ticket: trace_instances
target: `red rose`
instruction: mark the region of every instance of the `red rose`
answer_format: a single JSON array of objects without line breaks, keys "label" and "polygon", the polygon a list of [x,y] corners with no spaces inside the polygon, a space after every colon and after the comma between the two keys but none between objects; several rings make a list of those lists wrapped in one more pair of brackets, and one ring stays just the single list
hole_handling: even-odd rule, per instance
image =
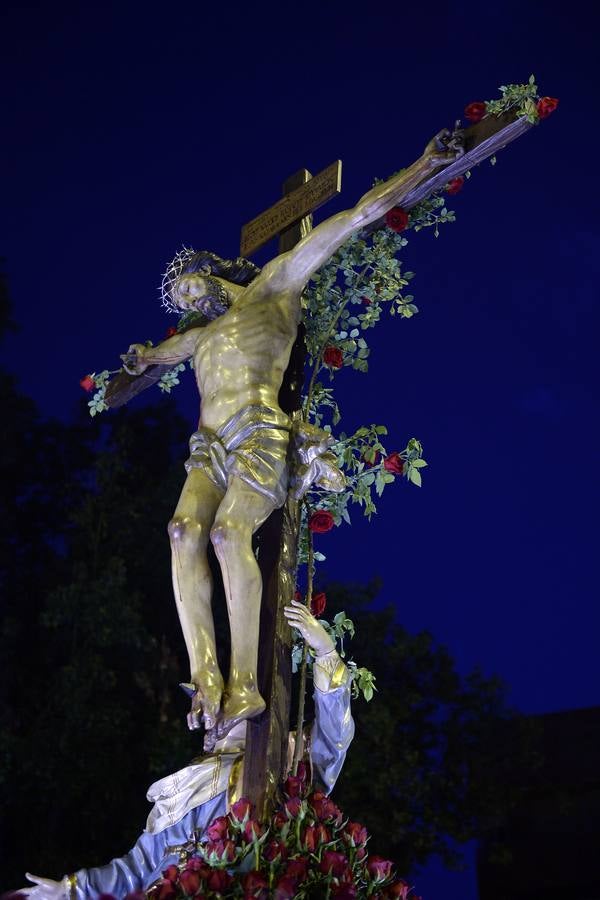
[{"label": "red rose", "polygon": [[288,776],[284,785],[284,790],[288,797],[292,798],[296,798],[301,796],[304,785],[304,779],[298,776]]},{"label": "red rose", "polygon": [[548,97],[542,97],[536,105],[537,113],[540,118],[545,118],[553,112],[557,107],[560,101],[556,98]]},{"label": "red rose", "polygon": [[325,533],[331,530],[334,526],[334,518],[331,512],[327,510],[315,510],[310,516],[308,524],[309,530],[314,533]]},{"label": "red rose", "polygon": [[292,796],[284,803],[284,809],[290,818],[295,818],[300,814],[301,807],[302,802],[299,796]]},{"label": "red rose", "polygon": [[321,862],[319,866],[320,871],[326,874],[330,873],[335,877],[339,877],[345,872],[348,862],[344,854],[330,850],[325,850],[323,854]]},{"label": "red rose", "polygon": [[[147,896],[145,892],[140,889],[129,892],[125,897],[125,900],[147,900]],[[25,895],[14,895],[13,900],[17,900],[17,897],[23,897],[23,900],[25,900]]]},{"label": "red rose", "polygon": [[289,819],[283,812],[279,812],[274,815],[272,822],[273,827],[279,830],[283,829],[289,823]]},{"label": "red rose", "polygon": [[224,860],[232,861],[235,857],[235,846],[232,840],[217,840],[219,841],[205,843],[205,851],[209,856],[213,853],[217,855],[220,860]]},{"label": "red rose", "polygon": [[200,888],[200,877],[198,873],[187,869],[182,872],[180,878],[180,885],[185,893],[193,896]]},{"label": "red rose", "polygon": [[376,881],[383,881],[391,875],[393,864],[392,862],[381,857],[375,855],[370,857],[367,863],[367,870],[372,879]]},{"label": "red rose", "polygon": [[286,875],[280,878],[275,887],[274,895],[274,900],[293,900],[296,894],[297,883],[297,879],[296,879]]},{"label": "red rose", "polygon": [[179,870],[177,866],[171,863],[162,873],[163,877],[167,880],[176,883],[179,877]]},{"label": "red rose", "polygon": [[243,888],[246,894],[250,894],[250,896],[254,897],[257,890],[268,889],[268,880],[260,871],[252,871],[245,875],[242,881]]},{"label": "red rose", "polygon": [[339,369],[343,364],[343,354],[340,349],[329,345],[323,352],[323,360],[325,364],[331,368]]},{"label": "red rose", "polygon": [[333,887],[331,895],[339,900],[354,900],[358,896],[356,887],[351,884],[343,883]]},{"label": "red rose", "polygon": [[95,380],[90,375],[86,375],[83,379],[81,379],[79,383],[81,388],[85,391],[88,392],[92,391],[95,387]]},{"label": "red rose", "polygon": [[304,598],[303,597],[303,596],[299,590],[295,590],[294,597],[295,601],[302,602]]},{"label": "red rose", "polygon": [[362,296],[361,299],[362,304],[367,306],[372,304],[372,300],[369,298],[365,296]]},{"label": "red rose", "polygon": [[327,843],[331,840],[331,835],[326,826],[321,824],[314,826],[309,826],[306,828],[302,837],[302,843],[306,850],[313,852],[322,844]]},{"label": "red rose", "polygon": [[325,609],[327,601],[325,592],[319,592],[318,594],[313,594],[311,602],[311,612],[313,616],[317,617],[321,616]]},{"label": "red rose", "polygon": [[269,862],[274,862],[279,856],[282,859],[286,859],[288,855],[288,851],[286,845],[283,841],[272,840],[264,847],[263,854],[264,858]]},{"label": "red rose", "polygon": [[479,122],[486,115],[486,104],[483,102],[472,102],[465,107],[463,116],[473,123]]},{"label": "red rose", "polygon": [[229,820],[226,816],[220,816],[212,822],[207,829],[206,833],[206,837],[208,840],[213,842],[222,840],[228,836]]},{"label": "red rose", "polygon": [[159,890],[157,896],[158,900],[171,900],[171,898],[175,898],[177,895],[177,889],[171,881],[167,880],[160,885]]},{"label": "red rose", "polygon": [[385,214],[384,220],[386,225],[394,231],[398,233],[406,229],[409,219],[408,213],[400,207],[394,207]]},{"label": "red rose", "polygon": [[342,814],[338,807],[326,795],[321,792],[315,792],[311,799],[311,805],[316,816],[321,822],[329,819],[334,820],[339,823],[342,818]]},{"label": "red rose", "polygon": [[391,899],[395,898],[399,898],[399,900],[407,900],[409,889],[410,891],[409,885],[403,880],[401,879],[394,882],[386,888],[386,897]]},{"label": "red rose", "polygon": [[296,777],[300,778],[304,782],[306,782],[308,773],[307,766],[304,761],[299,761],[297,768],[297,773]]},{"label": "red rose", "polygon": [[458,176],[458,177],[451,179],[447,184],[445,189],[447,194],[454,195],[458,193],[462,189],[465,180],[462,176]]},{"label": "red rose", "polygon": [[186,870],[194,871],[199,873],[200,878],[205,878],[210,871],[210,867],[199,857],[191,857],[186,864]]},{"label": "red rose", "polygon": [[348,822],[344,828],[343,837],[354,847],[366,844],[368,837],[367,829],[362,824],[354,822]]},{"label": "red rose", "polygon": [[404,462],[399,453],[397,452],[393,452],[384,459],[383,465],[385,470],[391,473],[402,475],[404,467]]},{"label": "red rose", "polygon": [[228,888],[233,881],[233,877],[224,869],[212,869],[207,878],[207,887],[211,890],[221,892]]},{"label": "red rose", "polygon": [[165,337],[165,339],[169,338],[177,334],[178,332],[177,328],[172,326],[166,330]]},{"label": "red rose", "polygon": [[256,838],[260,838],[264,831],[263,826],[257,821],[253,819],[249,819],[244,828],[244,837],[247,842],[252,842]]},{"label": "red rose", "polygon": [[229,816],[232,821],[237,824],[245,824],[248,819],[250,818],[252,810],[252,805],[247,798],[240,798],[237,802],[232,805],[229,812]]},{"label": "red rose", "polygon": [[306,877],[309,865],[309,859],[306,857],[301,857],[288,861],[285,871],[285,877],[292,877],[298,879],[302,879]]}]

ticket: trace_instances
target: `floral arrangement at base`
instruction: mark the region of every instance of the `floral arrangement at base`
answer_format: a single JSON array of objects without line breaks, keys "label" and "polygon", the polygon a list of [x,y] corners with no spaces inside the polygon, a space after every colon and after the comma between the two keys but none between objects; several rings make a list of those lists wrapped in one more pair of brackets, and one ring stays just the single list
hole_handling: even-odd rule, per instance
[{"label": "floral arrangement at base", "polygon": [[368,832],[362,824],[348,820],[330,798],[307,783],[307,768],[301,762],[296,776],[289,776],[283,788],[284,798],[267,823],[260,823],[253,816],[253,809],[249,801],[243,798],[234,803],[227,815],[217,818],[207,829],[205,839],[177,849],[181,857],[179,865],[170,865],[145,896],[138,891],[126,900],[168,900],[234,898],[245,900],[299,900],[303,898],[349,900],[356,898],[419,900],[405,880],[395,877],[393,862],[367,852]]}]

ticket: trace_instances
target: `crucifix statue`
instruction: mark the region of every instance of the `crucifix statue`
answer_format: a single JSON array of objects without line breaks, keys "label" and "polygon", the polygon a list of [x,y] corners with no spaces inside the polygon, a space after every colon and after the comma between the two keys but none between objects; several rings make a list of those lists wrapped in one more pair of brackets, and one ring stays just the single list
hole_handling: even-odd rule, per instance
[{"label": "crucifix statue", "polygon": [[[127,372],[137,375],[153,364],[176,364],[191,358],[201,399],[198,429],[192,434],[186,467],[188,475],[170,525],[174,595],[190,661],[192,701],[188,722],[191,729],[201,725],[221,739],[232,727],[263,712],[266,704],[257,687],[261,576],[252,548],[252,534],[286,499],[289,476],[287,458],[291,421],[278,404],[279,392],[301,318],[301,294],[309,278],[355,230],[371,225],[397,204],[433,170],[456,161],[463,153],[461,134],[444,131],[431,140],[415,164],[366,193],[353,208],[334,215],[309,232],[294,248],[275,257],[261,270],[242,258],[229,262],[209,252],[182,251],[169,266],[163,284],[165,302],[176,310],[201,312],[206,324],[168,338],[155,348],[133,343],[123,358]],[[207,556],[208,541],[212,542],[222,573],[231,633],[231,666],[226,684],[218,667],[211,608],[212,582]]]},{"label": "crucifix statue", "polygon": [[[206,727],[205,750],[209,750],[235,726],[247,720],[250,747],[266,703],[257,680],[262,580],[252,541],[253,535],[274,511],[289,507],[290,458],[288,452],[293,422],[279,394],[301,319],[301,296],[306,283],[354,231],[377,227],[385,213],[399,203],[407,210],[458,175],[492,155],[532,126],[524,119],[509,113],[485,120],[465,130],[440,131],[412,165],[367,192],[354,207],[331,217],[313,229],[305,228],[294,239],[280,242],[280,253],[260,270],[243,257],[227,261],[208,251],[185,250],[177,254],[163,278],[163,303],[176,312],[193,314],[196,319],[154,348],[134,343],[122,358],[127,374],[110,385],[106,397],[107,406],[119,406],[175,365],[191,359],[201,399],[199,423],[191,438],[186,481],[169,527],[174,594],[190,663],[188,727]],[[226,684],[218,665],[211,608],[212,578],[207,557],[209,540],[213,544],[222,574],[231,633],[231,664]],[[315,187],[313,201],[300,213],[288,197],[272,208],[271,236],[324,201]],[[267,239],[260,216],[243,232],[242,251],[249,253]],[[282,751],[272,755],[275,762],[259,764],[253,780],[278,782]],[[284,620],[277,601],[270,613],[271,636]],[[275,742],[287,740],[287,715],[284,709]],[[331,166],[308,184],[315,185],[324,174],[340,183]],[[260,651],[274,657],[274,642]],[[276,557],[279,551],[279,535],[275,535]],[[263,733],[261,754],[266,750]]]}]

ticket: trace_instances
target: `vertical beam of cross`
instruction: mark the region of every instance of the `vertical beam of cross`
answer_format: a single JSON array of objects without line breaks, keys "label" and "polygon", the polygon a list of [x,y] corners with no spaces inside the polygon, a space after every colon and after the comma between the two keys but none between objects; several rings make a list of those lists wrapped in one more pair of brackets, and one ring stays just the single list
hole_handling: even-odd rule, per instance
[{"label": "vertical beam of cross", "polygon": [[[283,613],[283,606],[289,604],[295,589],[297,538],[299,526],[299,503],[289,497],[284,507],[274,512],[257,534],[258,560],[263,580],[258,671],[259,688],[267,703],[266,712],[256,720],[249,720],[245,753],[243,794],[255,804],[259,818],[264,818],[272,805],[279,782],[286,772],[291,696],[291,632]],[[299,414],[305,362],[304,330],[301,324],[279,394],[279,405],[291,417]],[[311,230],[313,216],[309,214],[279,234],[279,253],[289,250]],[[302,169],[283,182],[283,196],[287,195],[312,177],[306,169]]]}]

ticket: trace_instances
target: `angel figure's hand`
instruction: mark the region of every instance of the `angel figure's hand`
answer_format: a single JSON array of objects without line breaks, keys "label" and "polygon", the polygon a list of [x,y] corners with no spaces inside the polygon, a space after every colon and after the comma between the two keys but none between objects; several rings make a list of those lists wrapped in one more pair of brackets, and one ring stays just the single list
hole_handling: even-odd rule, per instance
[{"label": "angel figure's hand", "polygon": [[25,874],[29,881],[34,882],[34,886],[28,886],[22,889],[18,892],[34,900],[66,900],[69,896],[69,890],[68,879],[65,877],[59,882],[29,873]]},{"label": "angel figure's hand", "polygon": [[298,630],[308,645],[312,649],[316,656],[321,656],[335,649],[334,642],[325,629],[311,613],[303,603],[292,599],[291,606],[284,607],[284,614],[290,625]]}]

